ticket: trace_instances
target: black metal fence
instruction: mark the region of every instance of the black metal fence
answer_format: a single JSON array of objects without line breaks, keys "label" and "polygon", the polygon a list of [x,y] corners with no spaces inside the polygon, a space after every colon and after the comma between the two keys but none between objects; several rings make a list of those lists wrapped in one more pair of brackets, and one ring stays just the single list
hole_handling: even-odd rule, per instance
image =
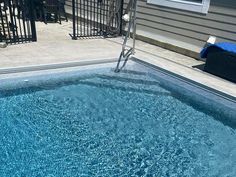
[{"label": "black metal fence", "polygon": [[37,40],[35,23],[34,15],[34,11],[33,7],[32,0],[0,0],[0,40],[1,42],[12,43],[21,43],[31,41],[35,41]]},{"label": "black metal fence", "polygon": [[122,22],[123,4],[123,0],[72,0],[72,4],[73,26],[73,32],[71,35],[73,40],[74,39],[86,37],[92,37],[96,36],[111,37],[116,36],[121,34],[122,30]]}]

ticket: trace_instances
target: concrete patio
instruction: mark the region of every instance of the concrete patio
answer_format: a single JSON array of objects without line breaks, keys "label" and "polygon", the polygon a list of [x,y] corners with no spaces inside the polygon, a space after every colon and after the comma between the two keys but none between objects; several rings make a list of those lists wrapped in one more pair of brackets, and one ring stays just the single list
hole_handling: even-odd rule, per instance
[{"label": "concrete patio", "polygon": [[[43,23],[37,23],[37,29],[38,41],[39,42],[15,45],[11,45],[6,48],[0,48],[0,73],[4,73],[3,71],[14,69],[21,67],[28,67],[42,65],[46,65],[66,63],[75,63],[86,61],[117,61],[117,58],[121,50],[121,44],[123,40],[121,37],[117,38],[104,39],[100,38],[94,39],[89,39],[71,40],[69,35],[72,31],[72,24],[69,22],[63,22],[62,25],[56,24],[50,24],[46,25]],[[203,64],[204,62],[152,45],[145,43],[141,41],[137,41],[136,52],[135,57],[136,57],[150,63],[200,83],[223,92],[236,98],[236,84],[204,72],[194,67],[195,66]],[[6,74],[1,74],[0,79],[6,76]]]}]

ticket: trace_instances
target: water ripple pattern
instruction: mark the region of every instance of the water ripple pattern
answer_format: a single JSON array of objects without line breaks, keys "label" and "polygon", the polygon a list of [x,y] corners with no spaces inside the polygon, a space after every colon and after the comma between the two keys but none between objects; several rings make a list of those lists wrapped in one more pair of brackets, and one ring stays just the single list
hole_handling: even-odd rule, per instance
[{"label": "water ripple pattern", "polygon": [[35,88],[20,89],[11,93],[7,93],[0,98],[0,176],[5,177],[17,176],[22,177],[72,177],[76,176],[87,177],[98,176],[111,177],[129,177],[134,176],[155,177],[187,177],[198,176],[203,177],[207,176],[236,177],[236,130],[217,121],[217,114],[209,114],[192,104],[176,98],[176,94],[161,87],[158,82],[144,74],[130,73],[122,73],[118,75],[96,74],[79,80],[58,85],[49,84]]}]

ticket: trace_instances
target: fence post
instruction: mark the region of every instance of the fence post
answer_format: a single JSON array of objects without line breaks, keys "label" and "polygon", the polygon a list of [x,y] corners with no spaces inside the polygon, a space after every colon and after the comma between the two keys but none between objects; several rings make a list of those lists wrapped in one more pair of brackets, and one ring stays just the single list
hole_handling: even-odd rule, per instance
[{"label": "fence post", "polygon": [[121,7],[120,12],[120,34],[119,35],[121,36],[123,32],[123,22],[122,24],[123,20],[122,17],[123,19],[123,12],[124,4],[124,0],[121,0],[121,5],[120,9]]},{"label": "fence post", "polygon": [[32,36],[32,41],[35,42],[37,41],[37,34],[36,30],[35,17],[34,8],[33,1],[31,0],[27,0],[29,1],[26,1],[28,5],[29,9],[29,15],[31,28]]},{"label": "fence post", "polygon": [[[9,13],[10,17],[9,20],[11,20],[7,23],[9,23],[9,30],[13,31],[12,32],[12,34],[13,38],[10,38],[10,42],[12,42],[12,39],[14,43],[15,43],[17,39],[16,38],[15,30],[14,29],[14,24],[15,26],[13,18],[13,14],[12,9],[13,11],[12,6],[12,1],[10,0],[8,0]],[[11,23],[12,25],[11,26],[13,27],[10,27],[10,25]]]},{"label": "fence post", "polygon": [[75,0],[72,0],[72,13],[73,27],[73,31],[72,38],[73,40],[77,40],[76,29],[76,21],[75,6]]}]

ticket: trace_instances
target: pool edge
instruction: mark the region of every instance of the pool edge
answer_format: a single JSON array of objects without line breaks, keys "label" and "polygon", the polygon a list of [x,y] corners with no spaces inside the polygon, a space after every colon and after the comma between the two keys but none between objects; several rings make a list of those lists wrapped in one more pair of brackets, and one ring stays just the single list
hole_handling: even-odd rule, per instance
[{"label": "pool edge", "polygon": [[49,70],[53,69],[68,68],[73,67],[86,66],[99,64],[112,63],[117,61],[117,58],[106,58],[102,59],[91,59],[79,61],[69,62],[56,63],[37,65],[23,66],[17,67],[13,67],[1,68],[0,71],[0,75],[7,74],[19,73],[35,71]]},{"label": "pool edge", "polygon": [[209,91],[217,95],[232,101],[236,103],[236,96],[231,95],[206,85],[193,80],[180,75],[168,70],[162,68],[156,65],[140,59],[136,57],[132,57],[131,60],[147,67],[149,67],[155,70],[159,70],[158,71],[170,76],[171,76],[188,84],[196,86],[208,91]]}]

